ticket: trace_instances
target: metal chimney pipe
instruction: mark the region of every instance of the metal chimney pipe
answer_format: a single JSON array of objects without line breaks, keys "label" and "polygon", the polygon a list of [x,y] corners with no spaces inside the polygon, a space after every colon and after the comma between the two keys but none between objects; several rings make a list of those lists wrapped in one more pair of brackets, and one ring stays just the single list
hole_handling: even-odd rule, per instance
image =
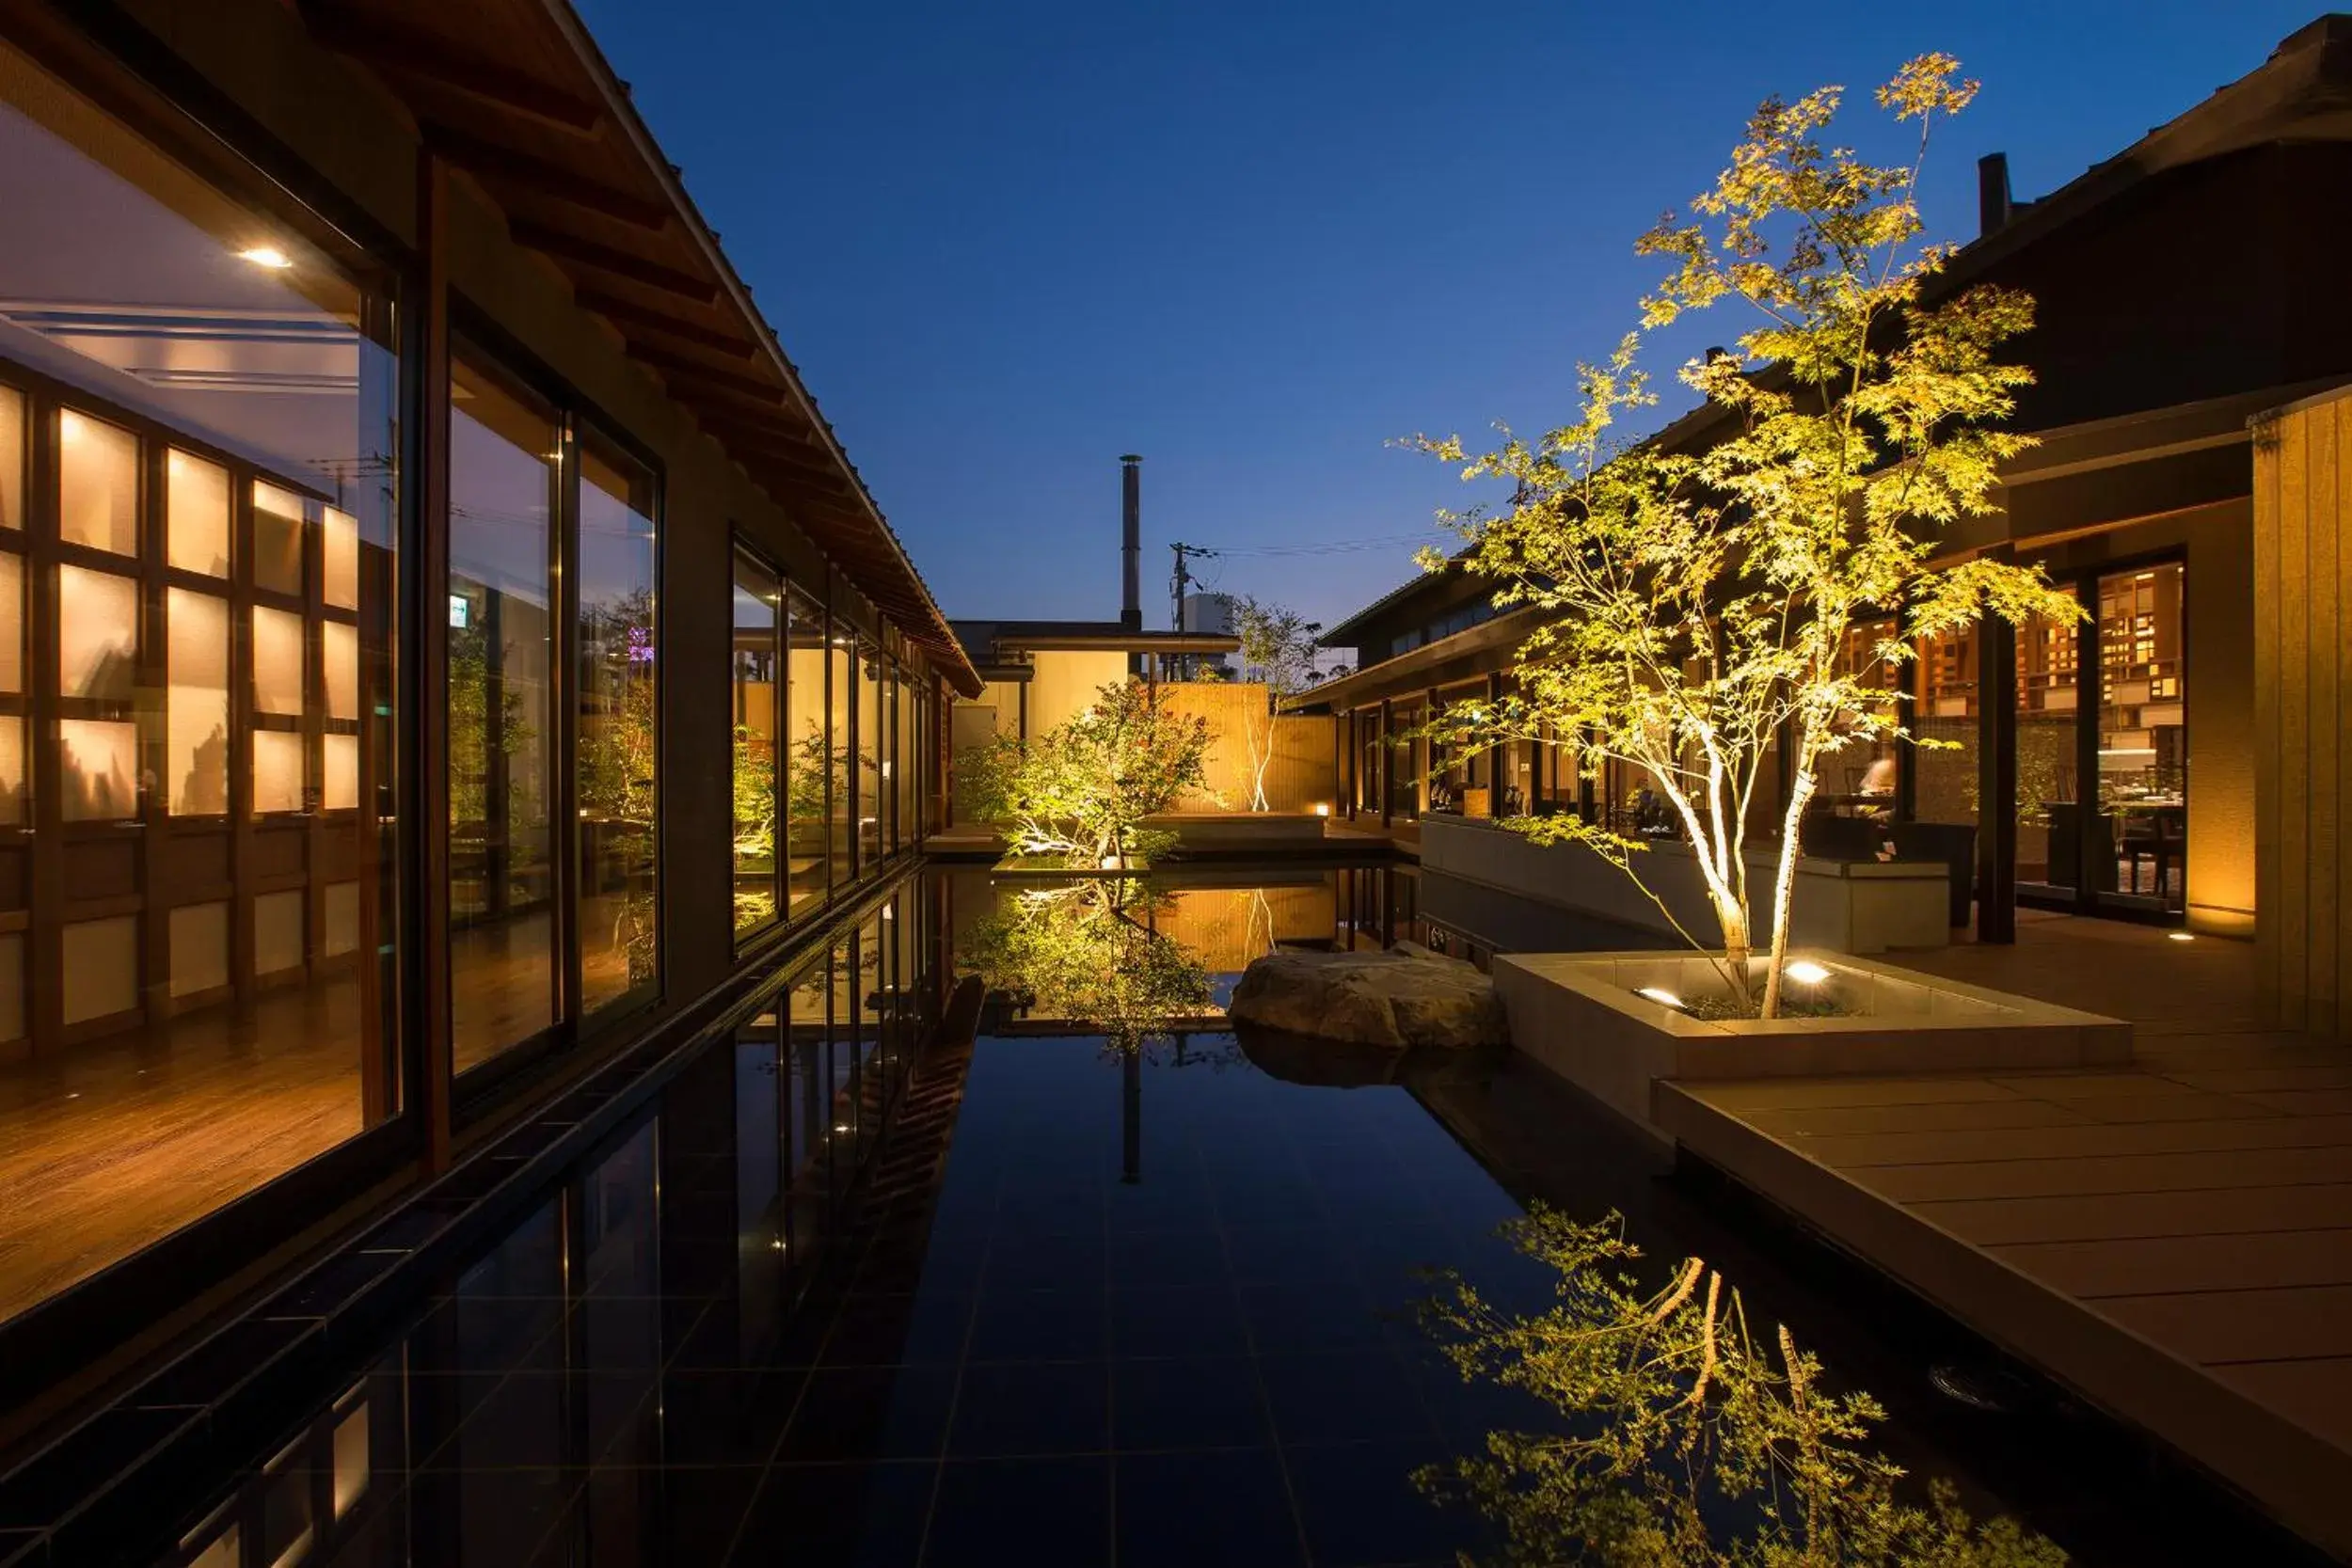
[{"label": "metal chimney pipe", "polygon": [[1142,629],[1139,585],[1140,532],[1139,454],[1122,454],[1122,590],[1120,626],[1124,631],[1136,632]]},{"label": "metal chimney pipe", "polygon": [[1979,236],[1990,234],[2005,227],[2014,213],[2006,153],[1995,152],[1982,156],[1979,161]]}]

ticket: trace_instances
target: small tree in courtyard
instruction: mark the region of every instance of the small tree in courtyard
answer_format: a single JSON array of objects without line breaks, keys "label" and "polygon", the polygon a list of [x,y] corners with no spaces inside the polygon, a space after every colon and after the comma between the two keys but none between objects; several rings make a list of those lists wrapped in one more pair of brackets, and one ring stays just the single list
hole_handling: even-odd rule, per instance
[{"label": "small tree in courtyard", "polygon": [[1253,707],[1245,717],[1245,736],[1250,770],[1250,811],[1263,813],[1271,809],[1263,784],[1273,758],[1277,718],[1280,699],[1306,689],[1315,681],[1314,657],[1321,623],[1309,621],[1295,610],[1247,596],[1235,603],[1233,623],[1246,679],[1253,678],[1266,687],[1267,704],[1263,715]]},{"label": "small tree in courtyard", "polygon": [[[1613,757],[1642,769],[1686,833],[1721,930],[1723,976],[1741,1006],[1776,1017],[1802,822],[1825,754],[1907,733],[1883,694],[1886,673],[1913,657],[1911,639],[1954,633],[1991,613],[2013,623],[2036,614],[2072,625],[2081,610],[2036,572],[1985,560],[1931,567],[1939,529],[1989,509],[1998,464],[2030,443],[1995,427],[2031,374],[1994,352],[2032,324],[2029,298],[1989,285],[1930,299],[1950,247],[1918,244],[1917,164],[1879,167],[1820,139],[1841,99],[1828,87],[1793,103],[1765,102],[1712,188],[1638,242],[1675,269],[1643,305],[1642,324],[1603,364],[1581,366],[1582,414],[1562,428],[1469,456],[1458,438],[1418,443],[1475,478],[1510,482],[1507,508],[1453,517],[1470,541],[1468,568],[1498,580],[1497,605],[1533,605],[1544,614],[1520,654],[1516,696],[1450,707],[1436,728],[1459,745],[1576,736],[1586,772]],[[1727,301],[1752,308],[1757,322],[1726,352],[1683,365],[1678,376],[1724,414],[1730,434],[1700,451],[1617,437],[1620,417],[1656,402],[1639,360],[1645,334]],[[1745,825],[1775,744],[1788,748],[1790,778],[1769,897],[1773,936],[1756,997]],[[1915,58],[1876,96],[1898,121],[1917,121],[1921,157],[1934,119],[1963,109],[1976,90],[1947,55]],[[1531,838],[1586,843],[1629,873],[1639,842],[1569,815],[1514,821]],[[1897,612],[1909,624],[1851,657],[1849,632]]]},{"label": "small tree in courtyard", "polygon": [[1146,831],[1145,819],[1168,811],[1184,792],[1203,784],[1209,735],[1205,721],[1178,715],[1166,705],[1156,686],[1136,678],[1102,687],[1092,706],[1026,743],[1004,735],[966,754],[961,767],[977,815],[1006,826],[1018,854],[1059,856],[1081,867],[1130,866],[1168,848],[1171,835]]}]

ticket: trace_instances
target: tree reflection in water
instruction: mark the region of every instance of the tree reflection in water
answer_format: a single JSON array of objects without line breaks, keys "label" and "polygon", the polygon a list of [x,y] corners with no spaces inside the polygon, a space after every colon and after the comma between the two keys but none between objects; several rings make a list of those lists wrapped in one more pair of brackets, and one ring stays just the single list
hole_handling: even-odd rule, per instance
[{"label": "tree reflection in water", "polygon": [[995,912],[972,927],[961,958],[990,990],[1010,997],[1031,1021],[1065,1022],[1102,1032],[1115,1048],[1135,1052],[1149,1038],[1185,1027],[1224,1028],[1213,1002],[1210,974],[1191,951],[1152,927],[1154,916],[1171,907],[1167,894],[1136,879],[1091,879],[1014,889],[1001,900]]},{"label": "tree reflection in water", "polygon": [[2052,1543],[2007,1518],[1973,1521],[1946,1481],[1930,1486],[1925,1506],[1904,1499],[1903,1470],[1866,1446],[1883,1411],[1867,1394],[1824,1388],[1820,1360],[1799,1349],[1786,1326],[1758,1343],[1736,1291],[1701,1259],[1685,1259],[1656,1290],[1638,1283],[1619,1215],[1583,1225],[1539,1205],[1505,1229],[1520,1251],[1558,1274],[1555,1305],[1531,1317],[1502,1313],[1455,1274],[1422,1307],[1423,1322],[1464,1379],[1487,1379],[1535,1397],[1565,1418],[1560,1433],[1488,1433],[1486,1453],[1423,1467],[1414,1481],[1432,1498],[1477,1508],[1496,1528],[1501,1563],[1592,1563],[1630,1568],[2049,1568],[2067,1560]]}]

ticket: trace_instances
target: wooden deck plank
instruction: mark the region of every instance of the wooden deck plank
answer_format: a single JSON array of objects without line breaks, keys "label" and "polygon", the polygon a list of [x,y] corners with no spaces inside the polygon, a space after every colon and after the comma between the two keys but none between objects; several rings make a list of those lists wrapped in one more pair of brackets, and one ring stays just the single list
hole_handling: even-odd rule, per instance
[{"label": "wooden deck plank", "polygon": [[1732,1112],[1846,1106],[1879,1106],[1942,1103],[1967,1101],[2020,1100],[2027,1097],[1981,1078],[1957,1077],[1836,1078],[1793,1078],[1690,1085],[1690,1089],[1711,1103]]},{"label": "wooden deck plank", "polygon": [[2352,1449],[2352,1358],[2339,1357],[2232,1364],[2214,1369],[2216,1375],[2312,1431],[2346,1449]]},{"label": "wooden deck plank", "polygon": [[2352,1184],[2292,1186],[2097,1196],[2062,1195],[2037,1197],[1928,1201],[1912,1206],[1923,1219],[1956,1236],[1984,1247],[2024,1243],[2236,1234],[2325,1228],[2352,1224]]},{"label": "wooden deck plank", "polygon": [[2100,1301],[2100,1311],[2189,1360],[2207,1365],[2242,1361],[2352,1356],[2352,1284],[2112,1297]]},{"label": "wooden deck plank", "polygon": [[2284,1113],[2247,1096],[2211,1094],[2192,1096],[2162,1095],[2145,1098],[2124,1095],[2073,1099],[2065,1103],[2089,1119],[2118,1124],[2187,1120],[2196,1121],[2280,1116]]},{"label": "wooden deck plank", "polygon": [[[2053,1102],[2010,1098],[1984,1100],[1943,1101],[1899,1105],[1825,1106],[1745,1112],[1742,1118],[1775,1136],[1812,1135],[1912,1131],[1943,1131],[2093,1125],[2091,1118],[2079,1110]],[[2256,1109],[2255,1115],[2275,1114]]]},{"label": "wooden deck plank", "polygon": [[2300,1117],[2352,1115],[2352,1089],[2340,1090],[2282,1090],[2253,1091],[2232,1097],[2280,1114]]},{"label": "wooden deck plank", "polygon": [[2026,1097],[2059,1100],[2120,1098],[2144,1099],[2186,1096],[2211,1091],[2173,1078],[2135,1071],[2058,1072],[2025,1074],[2002,1074],[1990,1079],[1994,1084]]},{"label": "wooden deck plank", "polygon": [[1796,1134],[1802,1152],[1837,1168],[2204,1151],[2352,1146],[2352,1117],[2299,1117],[2283,1116],[2057,1127],[2042,1126],[1947,1130],[1922,1129],[1831,1135]]},{"label": "wooden deck plank", "polygon": [[[2081,1298],[2278,1289],[2284,1287],[2352,1285],[2352,1227],[2190,1236],[2169,1234],[2108,1240],[2024,1243],[1987,1247],[1993,1256],[2045,1283]],[[2342,1216],[2352,1222],[2352,1204]]]},{"label": "wooden deck plank", "polygon": [[1879,1166],[1857,1169],[1849,1174],[1884,1197],[1899,1203],[1939,1198],[2042,1196],[2067,1194],[2086,1196],[2352,1181],[2352,1148],[2328,1147],[2312,1148],[2237,1150]]},{"label": "wooden deck plank", "polygon": [[2352,1089],[2352,1060],[2334,1066],[2287,1066],[2213,1070],[2193,1069],[2169,1073],[2169,1079],[2193,1087],[2226,1093],[2309,1091]]}]

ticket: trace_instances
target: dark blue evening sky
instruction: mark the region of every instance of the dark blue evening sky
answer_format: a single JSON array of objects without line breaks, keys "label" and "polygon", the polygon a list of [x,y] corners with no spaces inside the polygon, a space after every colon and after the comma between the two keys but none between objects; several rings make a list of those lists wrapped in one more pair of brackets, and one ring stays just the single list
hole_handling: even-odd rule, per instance
[{"label": "dark blue evening sky", "polygon": [[[1476,433],[1498,419],[1534,430],[1571,414],[1572,365],[1611,346],[1657,268],[1630,255],[1634,236],[1708,182],[1758,97],[1845,83],[1850,137],[1891,157],[1867,90],[1920,50],[1953,52],[1985,90],[1933,150],[1924,198],[1937,236],[1974,233],[1976,156],[2006,150],[2019,197],[2045,194],[2250,69],[2322,7],[2313,0],[2050,0],[1986,6],[1422,4],[1289,0],[1184,5],[580,0],[581,8],[941,602],[952,615],[1109,617],[1118,610],[1119,452],[1143,452],[1146,624],[1167,625],[1169,541],[1255,547],[1358,543],[1343,552],[1236,555],[1202,566],[1213,586],[1280,600],[1331,621],[1407,578],[1412,535],[1464,489],[1433,462],[1383,444],[1413,431]],[[1687,349],[1745,326],[1720,309]]]}]

